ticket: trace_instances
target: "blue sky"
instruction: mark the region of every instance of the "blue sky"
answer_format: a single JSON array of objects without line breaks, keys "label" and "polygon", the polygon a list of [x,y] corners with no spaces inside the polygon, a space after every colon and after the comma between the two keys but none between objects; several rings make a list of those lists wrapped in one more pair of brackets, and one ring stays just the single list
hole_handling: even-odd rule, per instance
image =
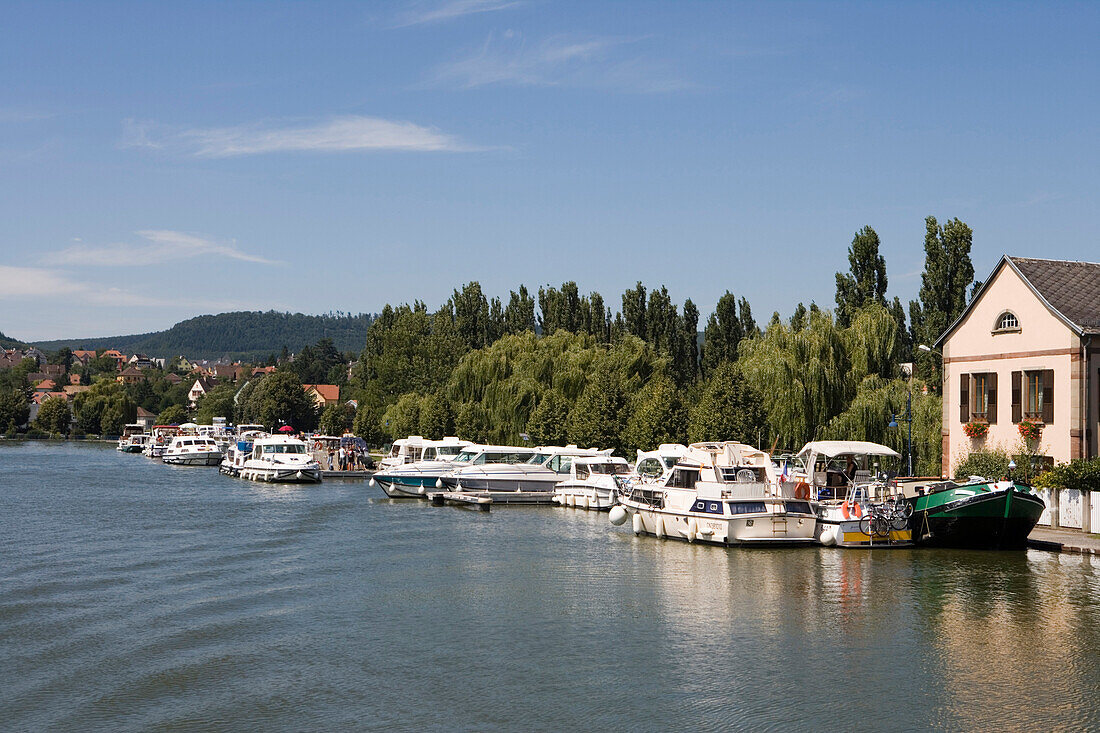
[{"label": "blue sky", "polygon": [[909,301],[919,288],[925,215],[962,218],[975,230],[973,259],[981,278],[1002,253],[1100,261],[1097,173],[1100,169],[1100,8],[1098,4],[554,2],[536,0],[438,0],[412,3],[3,3],[0,52],[0,331],[25,340],[157,331],[194,314],[239,309],[362,312],[419,298],[435,308],[461,283],[479,279],[489,296],[576,279],[582,291],[599,290],[612,306],[634,281],[667,286],[676,301],[691,297],[706,316],[726,289],[748,297],[759,321],[812,300],[829,307],[854,231],[871,224],[882,238],[892,294]]}]

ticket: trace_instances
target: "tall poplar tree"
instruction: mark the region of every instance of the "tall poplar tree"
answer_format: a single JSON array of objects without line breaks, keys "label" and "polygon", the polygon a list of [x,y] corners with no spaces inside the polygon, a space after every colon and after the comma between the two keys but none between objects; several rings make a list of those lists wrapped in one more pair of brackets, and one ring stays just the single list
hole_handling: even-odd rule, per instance
[{"label": "tall poplar tree", "polygon": [[848,251],[850,273],[836,273],[836,320],[839,327],[847,327],[859,309],[872,303],[886,306],[885,294],[888,282],[884,257],[879,253],[880,241],[876,232],[869,226],[865,226],[855,234]]},{"label": "tall poplar tree", "polygon": [[737,360],[738,344],[745,335],[744,324],[738,315],[737,298],[727,290],[716,305],[715,311],[710,316],[704,331],[704,339],[701,357],[701,367],[704,376],[708,376],[717,366],[726,361]]},{"label": "tall poplar tree", "polygon": [[[910,301],[910,325],[913,346],[923,344],[931,346],[962,313],[968,302],[968,290],[974,281],[974,270],[970,255],[972,243],[972,229],[956,217],[940,226],[934,216],[928,216],[926,220],[925,253],[925,264],[918,301]],[[916,354],[919,373],[932,385],[941,385],[941,361],[938,355],[922,352]]]}]

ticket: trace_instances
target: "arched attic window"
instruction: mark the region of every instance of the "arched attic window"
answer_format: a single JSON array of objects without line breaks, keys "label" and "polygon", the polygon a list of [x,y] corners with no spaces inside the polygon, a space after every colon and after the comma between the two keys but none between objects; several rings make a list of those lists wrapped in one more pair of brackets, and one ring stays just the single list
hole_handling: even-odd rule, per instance
[{"label": "arched attic window", "polygon": [[994,333],[1003,332],[1017,332],[1021,330],[1020,324],[1016,315],[1010,311],[1005,311],[997,317],[994,329]]}]

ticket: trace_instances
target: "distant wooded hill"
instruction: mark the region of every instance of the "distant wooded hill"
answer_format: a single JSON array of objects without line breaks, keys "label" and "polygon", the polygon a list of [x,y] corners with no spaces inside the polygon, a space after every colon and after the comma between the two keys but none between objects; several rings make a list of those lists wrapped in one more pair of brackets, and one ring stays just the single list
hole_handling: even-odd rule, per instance
[{"label": "distant wooded hill", "polygon": [[375,317],[370,314],[336,314],[312,315],[256,311],[252,312],[234,312],[200,316],[180,322],[165,331],[124,336],[46,341],[35,343],[39,348],[48,351],[68,347],[74,349],[117,349],[127,354],[138,353],[167,358],[179,355],[197,359],[229,358],[250,361],[261,360],[273,353],[278,355],[285,346],[292,354],[322,338],[331,338],[339,351],[358,353],[364,345],[367,329]]},{"label": "distant wooded hill", "polygon": [[18,348],[22,349],[27,348],[28,345],[24,343],[8,337],[2,332],[0,332],[0,347],[5,349]]}]

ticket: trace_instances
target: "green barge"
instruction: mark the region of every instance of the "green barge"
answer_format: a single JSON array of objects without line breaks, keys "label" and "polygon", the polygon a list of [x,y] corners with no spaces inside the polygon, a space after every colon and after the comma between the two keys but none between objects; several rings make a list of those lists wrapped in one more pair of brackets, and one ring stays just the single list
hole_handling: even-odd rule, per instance
[{"label": "green barge", "polygon": [[911,525],[916,543],[927,546],[991,549],[1022,549],[1026,547],[1027,538],[1045,509],[1045,504],[1041,496],[1028,486],[1010,481],[961,483],[947,482],[930,485],[927,491],[909,499],[914,509]]}]

